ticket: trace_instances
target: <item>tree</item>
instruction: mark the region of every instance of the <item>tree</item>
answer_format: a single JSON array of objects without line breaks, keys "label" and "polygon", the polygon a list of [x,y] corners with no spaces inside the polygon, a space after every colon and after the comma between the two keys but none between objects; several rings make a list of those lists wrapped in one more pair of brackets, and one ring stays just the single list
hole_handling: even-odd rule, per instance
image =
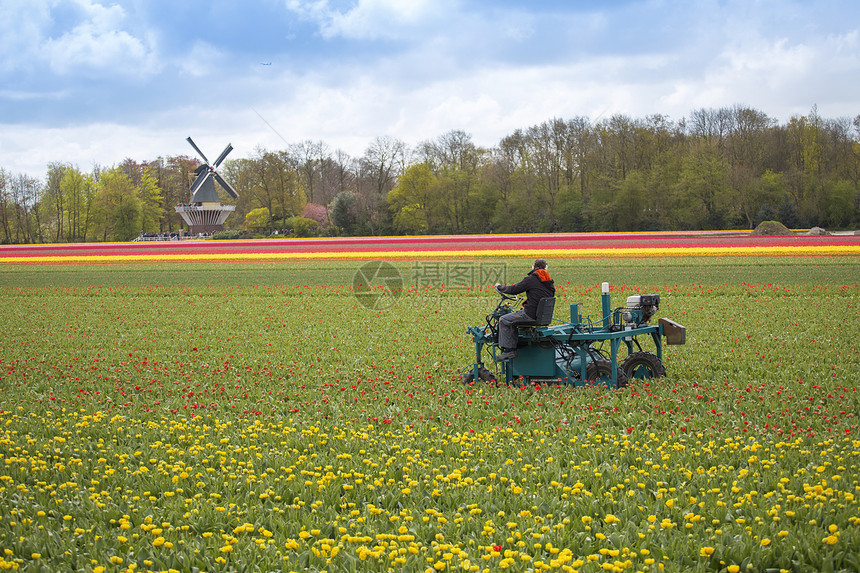
[{"label": "tree", "polygon": [[485,168],[486,180],[496,191],[497,197],[491,218],[493,230],[507,232],[529,230],[533,228],[533,214],[530,193],[535,186],[534,177],[529,168],[527,138],[521,130],[516,130],[514,133],[502,139],[498,147],[491,152],[489,165]]},{"label": "tree", "polygon": [[640,171],[633,171],[623,180],[617,181],[614,186],[613,207],[612,211],[615,218],[612,225],[612,230],[623,231],[642,231],[648,226],[648,220],[653,216],[649,211],[650,204],[647,200],[648,195],[646,181],[644,173]]},{"label": "tree", "polygon": [[2,243],[7,244],[12,242],[12,227],[10,219],[10,211],[14,211],[14,205],[10,199],[10,176],[5,169],[0,168],[0,228],[2,228],[3,234]]},{"label": "tree", "polygon": [[824,216],[823,223],[829,227],[844,228],[853,222],[855,210],[854,203],[859,190],[849,181],[842,179],[828,182],[826,192],[823,199],[824,203],[822,209]]},{"label": "tree", "polygon": [[140,215],[141,223],[141,231],[146,233],[161,232],[161,221],[164,214],[162,190],[158,185],[152,168],[146,166],[143,170],[139,187],[139,194],[141,209]]},{"label": "tree", "polygon": [[[155,184],[161,191],[162,198],[161,205],[163,209],[160,225],[160,229],[164,231],[173,231],[182,227],[183,221],[180,214],[175,211],[174,206],[187,203],[190,197],[190,187],[195,177],[194,170],[198,162],[187,156],[170,156],[165,158],[160,157],[146,165],[155,179]],[[224,171],[226,163],[222,167],[222,174],[234,183],[233,177],[228,177]],[[232,222],[232,218],[227,220],[227,226]]]},{"label": "tree", "polygon": [[535,203],[539,205],[544,214],[541,218],[548,230],[555,230],[558,225],[556,210],[560,195],[570,189],[572,183],[573,175],[568,168],[571,164],[571,152],[566,123],[560,119],[555,119],[530,128],[527,133],[528,153],[536,184],[532,198]]},{"label": "tree", "polygon": [[394,213],[394,224],[399,231],[418,233],[432,231],[436,225],[435,217],[438,213],[439,207],[439,202],[437,182],[426,163],[409,166],[399,179],[397,186],[388,193],[388,202]]},{"label": "tree", "polygon": [[[220,171],[239,192],[235,215],[227,220],[227,227],[242,226],[248,213],[264,207],[270,230],[305,212],[324,225],[324,204],[333,209],[332,220],[344,233],[528,232],[627,229],[694,229],[733,226],[753,228],[763,217],[776,218],[793,228],[818,224],[840,227],[860,222],[860,117],[823,119],[814,105],[807,116],[795,116],[783,125],[748,105],[696,110],[676,122],[659,113],[636,119],[619,114],[593,124],[587,117],[554,118],[504,136],[492,150],[480,149],[462,129],[420,143],[412,153],[399,139],[377,136],[358,160],[339,150],[330,153],[324,141],[303,141],[282,152],[257,149],[250,158],[225,161]],[[107,218],[103,199],[98,206],[98,232],[95,228],[95,192],[105,199],[97,167],[91,176],[66,163],[53,162],[42,182],[0,171],[0,224],[2,241],[79,240],[105,237]],[[182,155],[140,163],[128,158],[115,168],[129,178],[140,200],[139,229],[172,230],[182,223],[173,206],[187,201],[197,162]]]},{"label": "tree", "polygon": [[65,239],[64,230],[65,206],[64,189],[62,185],[63,178],[68,166],[57,162],[53,162],[48,165],[48,169],[42,199],[46,203],[51,203],[53,214],[52,221],[54,228],[54,242],[58,242]]},{"label": "tree", "polygon": [[320,141],[315,142],[307,140],[298,144],[291,146],[290,153],[296,158],[297,172],[301,175],[308,201],[312,203],[316,200],[317,202],[326,200],[322,197],[315,197],[319,192],[324,176],[324,171],[327,166],[328,148],[324,142]]},{"label": "tree", "polygon": [[260,232],[270,226],[272,218],[270,213],[267,207],[259,207],[248,212],[244,218],[244,225],[247,229]]},{"label": "tree", "polygon": [[385,230],[390,223],[390,214],[388,210],[386,201],[388,194],[395,185],[398,177],[404,168],[406,147],[402,141],[389,136],[375,138],[359,162],[358,187],[359,204],[363,210],[364,222],[371,234],[376,234]]},{"label": "tree", "polygon": [[42,190],[41,183],[36,179],[23,174],[19,174],[11,178],[9,185],[10,197],[14,214],[14,239],[9,242],[20,243],[31,243],[42,239],[39,218],[38,204]]},{"label": "tree", "polygon": [[476,147],[467,133],[459,130],[452,130],[432,141],[425,142],[420,145],[418,153],[438,181],[435,187],[446,223],[445,228],[451,232],[459,233],[471,228],[483,228],[482,223],[488,218],[488,214],[480,215],[475,208],[475,197],[479,192],[479,168],[483,163],[483,158],[488,155],[485,151]]},{"label": "tree", "polygon": [[356,190],[356,161],[342,150],[338,149],[329,157],[324,160],[324,165],[321,171],[322,179],[320,183],[320,197],[316,199],[319,204],[330,204],[338,193]]},{"label": "tree", "polygon": [[568,167],[571,173],[572,182],[578,181],[580,201],[586,205],[590,199],[589,188],[589,180],[594,168],[592,158],[595,145],[594,134],[588,119],[580,116],[568,121],[567,130],[570,140],[570,156],[568,160]]},{"label": "tree", "polygon": [[730,210],[731,206],[730,196],[726,188],[726,169],[724,159],[715,145],[703,142],[693,146],[685,160],[679,179],[675,186],[673,208],[670,213],[672,227],[685,230],[692,229],[721,229],[726,220],[731,218]]},{"label": "tree", "polygon": [[141,227],[141,201],[138,195],[138,191],[126,172],[118,168],[112,168],[101,173],[99,189],[96,199],[97,227],[102,240],[108,240],[127,241],[139,235]]},{"label": "tree", "polygon": [[325,225],[329,222],[328,209],[323,205],[312,203],[307,203],[303,209],[302,213],[302,217],[311,219],[317,222],[321,226]]},{"label": "tree", "polygon": [[330,215],[333,224],[341,229],[347,234],[351,234],[355,229],[358,222],[358,202],[356,196],[351,192],[347,191],[343,191],[336,196],[331,204]]},{"label": "tree", "polygon": [[66,199],[65,221],[65,240],[72,241],[86,241],[90,226],[90,218],[93,202],[96,192],[96,186],[93,176],[89,174],[83,174],[77,167],[67,166],[64,172],[60,187]]},{"label": "tree", "polygon": [[291,157],[285,151],[273,152],[259,148],[249,160],[240,160],[228,163],[224,176],[230,176],[231,180],[238,184],[237,190],[240,194],[240,203],[250,208],[265,207],[270,214],[269,228],[272,232],[288,218],[300,214],[306,203],[305,193],[293,165]]}]

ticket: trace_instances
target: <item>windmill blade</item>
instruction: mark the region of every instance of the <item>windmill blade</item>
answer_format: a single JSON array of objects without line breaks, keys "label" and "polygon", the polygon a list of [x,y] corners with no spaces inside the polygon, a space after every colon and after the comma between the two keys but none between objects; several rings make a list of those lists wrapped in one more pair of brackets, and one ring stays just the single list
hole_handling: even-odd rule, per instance
[{"label": "windmill blade", "polygon": [[193,141],[190,136],[186,139],[195,150],[203,159],[206,164],[209,164],[209,162],[205,155],[202,152],[196,145]]},{"label": "windmill blade", "polygon": [[209,168],[207,164],[203,164],[199,165],[194,171],[195,175],[198,175]]},{"label": "windmill blade", "polygon": [[233,199],[238,199],[238,194],[233,187],[216,172],[212,171],[214,177],[221,185]]},{"label": "windmill blade", "polygon": [[192,196],[211,174],[208,170],[206,172],[197,176],[191,187],[190,191]]},{"label": "windmill blade", "polygon": [[226,157],[233,149],[232,145],[228,143],[227,147],[223,150],[219,157],[214,161],[213,167],[217,168]]}]

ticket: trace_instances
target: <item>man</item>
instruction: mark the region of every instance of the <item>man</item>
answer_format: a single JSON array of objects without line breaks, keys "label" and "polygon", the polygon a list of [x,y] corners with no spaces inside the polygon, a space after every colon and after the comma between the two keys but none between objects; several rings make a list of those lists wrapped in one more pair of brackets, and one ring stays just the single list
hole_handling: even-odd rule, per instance
[{"label": "man", "polygon": [[547,262],[542,259],[537,259],[534,263],[531,271],[517,284],[505,286],[498,283],[494,286],[501,293],[513,295],[526,292],[527,298],[520,310],[502,316],[499,320],[499,339],[498,343],[502,351],[498,357],[501,361],[517,357],[517,325],[521,323],[535,320],[540,299],[546,297],[553,297],[555,293],[554,283],[547,271]]}]

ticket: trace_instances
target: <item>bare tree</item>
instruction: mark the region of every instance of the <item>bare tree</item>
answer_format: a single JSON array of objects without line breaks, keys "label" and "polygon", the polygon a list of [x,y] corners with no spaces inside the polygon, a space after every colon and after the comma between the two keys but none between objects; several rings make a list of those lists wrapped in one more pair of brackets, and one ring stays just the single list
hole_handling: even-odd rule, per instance
[{"label": "bare tree", "polygon": [[333,154],[325,159],[321,168],[321,179],[317,202],[324,205],[329,205],[337,195],[343,192],[352,192],[356,190],[356,161],[341,149],[337,149]]},{"label": "bare tree", "polygon": [[295,157],[297,165],[297,171],[301,174],[309,203],[319,202],[318,189],[321,183],[326,160],[329,156],[328,147],[324,142],[307,140],[290,147],[290,153]]},{"label": "bare tree", "polygon": [[364,156],[359,160],[358,187],[358,193],[363,205],[369,230],[372,234],[376,234],[387,221],[389,215],[385,207],[388,193],[394,188],[397,178],[405,166],[406,145],[400,140],[389,136],[376,137],[366,150]]},{"label": "bare tree", "polygon": [[15,206],[10,199],[10,176],[5,169],[0,168],[0,226],[3,230],[3,243],[10,243],[12,239],[12,232],[9,217],[9,210]]},{"label": "bare tree", "polygon": [[[23,174],[20,174],[13,178],[10,187],[12,201],[14,205],[15,217],[15,243],[30,243],[37,239],[41,240],[41,234],[38,209],[36,207],[42,188],[39,180]],[[34,234],[34,222],[35,226],[35,237]]]}]

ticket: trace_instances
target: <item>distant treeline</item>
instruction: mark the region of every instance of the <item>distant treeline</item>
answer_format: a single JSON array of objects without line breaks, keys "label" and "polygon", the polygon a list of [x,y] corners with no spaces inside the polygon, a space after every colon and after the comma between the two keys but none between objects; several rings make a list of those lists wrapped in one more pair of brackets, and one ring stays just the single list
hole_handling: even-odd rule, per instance
[{"label": "distant treeline", "polygon": [[[355,235],[577,231],[633,231],[753,228],[762,220],[777,220],[789,227],[843,228],[860,225],[860,118],[823,119],[813,110],[782,125],[759,110],[739,106],[697,110],[678,122],[657,114],[637,120],[621,114],[595,122],[583,117],[553,119],[506,136],[491,150],[476,146],[467,132],[455,130],[410,148],[398,139],[378,136],[358,159],[321,142],[304,141],[279,151],[257,149],[247,158],[225,162],[221,171],[241,195],[225,228],[254,234]],[[143,233],[171,233],[184,224],[172,207],[188,201],[197,161],[183,155],[140,162],[129,159],[118,165],[85,173],[76,166],[60,162],[50,163],[42,180],[0,169],[0,240],[6,243],[129,240]]]}]

